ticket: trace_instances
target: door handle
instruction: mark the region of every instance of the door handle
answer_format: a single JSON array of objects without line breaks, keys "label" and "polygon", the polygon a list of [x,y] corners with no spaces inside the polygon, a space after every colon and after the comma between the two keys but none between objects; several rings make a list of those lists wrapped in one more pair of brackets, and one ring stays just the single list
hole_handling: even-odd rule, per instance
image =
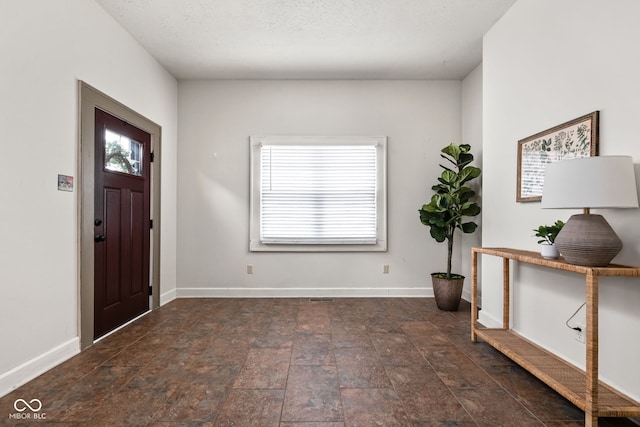
[{"label": "door handle", "polygon": [[97,242],[104,242],[106,240],[106,236],[104,235],[95,235],[94,239],[96,243]]}]

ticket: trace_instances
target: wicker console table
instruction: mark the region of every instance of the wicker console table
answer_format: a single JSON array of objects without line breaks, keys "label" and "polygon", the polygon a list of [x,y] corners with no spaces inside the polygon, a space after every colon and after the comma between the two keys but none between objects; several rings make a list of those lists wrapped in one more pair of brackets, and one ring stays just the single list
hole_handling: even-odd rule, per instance
[{"label": "wicker console table", "polygon": [[[472,248],[472,262],[471,341],[476,342],[479,337],[534,375],[585,412],[585,423],[586,427],[597,426],[599,417],[640,417],[640,404],[627,396],[598,380],[598,288],[600,276],[623,276],[640,277],[640,267],[632,267],[612,264],[606,267],[590,267],[571,265],[562,260],[548,260],[541,257],[538,253],[506,248]],[[574,272],[585,276],[586,296],[586,372],[579,369],[543,348],[527,340],[510,330],[509,318],[510,310],[510,261],[536,265],[552,269]],[[479,328],[477,317],[478,311],[477,301],[478,279],[478,254],[490,255],[503,258],[503,328]]]}]

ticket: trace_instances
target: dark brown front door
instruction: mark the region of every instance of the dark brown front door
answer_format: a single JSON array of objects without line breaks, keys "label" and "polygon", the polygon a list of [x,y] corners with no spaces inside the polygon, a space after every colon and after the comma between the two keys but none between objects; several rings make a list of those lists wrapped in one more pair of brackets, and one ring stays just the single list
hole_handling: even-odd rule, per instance
[{"label": "dark brown front door", "polygon": [[95,109],[95,241],[94,338],[98,338],[139,315],[149,310],[150,184],[150,159],[151,143],[149,134],[101,110]]}]

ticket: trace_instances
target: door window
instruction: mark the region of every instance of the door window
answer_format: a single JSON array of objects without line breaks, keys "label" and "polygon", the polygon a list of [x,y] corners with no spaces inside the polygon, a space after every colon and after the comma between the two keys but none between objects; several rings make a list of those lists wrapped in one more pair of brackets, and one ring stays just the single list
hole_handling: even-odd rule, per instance
[{"label": "door window", "polygon": [[142,158],[144,150],[141,143],[111,130],[105,128],[105,144],[104,148],[105,152],[105,170],[123,173],[136,176],[143,176]]}]

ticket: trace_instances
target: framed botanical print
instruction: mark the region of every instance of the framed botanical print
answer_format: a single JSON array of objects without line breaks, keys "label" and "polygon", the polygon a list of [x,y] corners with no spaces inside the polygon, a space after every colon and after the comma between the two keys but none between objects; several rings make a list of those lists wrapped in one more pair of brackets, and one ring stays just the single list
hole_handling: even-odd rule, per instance
[{"label": "framed botanical print", "polygon": [[516,202],[532,202],[541,200],[544,186],[544,177],[546,165],[553,162],[570,159],[594,156],[598,155],[599,111],[595,111],[518,141],[517,168],[517,187]]}]

